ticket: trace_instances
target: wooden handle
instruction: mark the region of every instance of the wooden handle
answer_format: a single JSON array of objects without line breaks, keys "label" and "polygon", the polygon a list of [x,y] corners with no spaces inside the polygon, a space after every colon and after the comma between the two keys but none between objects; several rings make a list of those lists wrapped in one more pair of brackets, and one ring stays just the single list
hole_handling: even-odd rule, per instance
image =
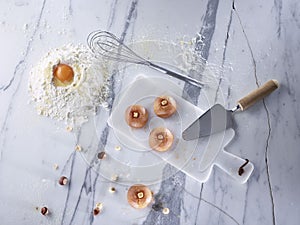
[{"label": "wooden handle", "polygon": [[247,95],[238,101],[238,104],[240,108],[242,111],[245,110],[263,98],[267,96],[279,87],[279,82],[276,80],[273,79],[268,81],[257,89],[251,92]]}]

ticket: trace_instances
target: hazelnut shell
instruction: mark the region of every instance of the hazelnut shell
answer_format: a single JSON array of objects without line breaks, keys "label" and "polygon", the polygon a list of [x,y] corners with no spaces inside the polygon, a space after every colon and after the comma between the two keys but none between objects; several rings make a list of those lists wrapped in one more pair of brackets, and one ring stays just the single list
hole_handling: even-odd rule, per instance
[{"label": "hazelnut shell", "polygon": [[162,152],[166,151],[170,149],[173,143],[174,139],[174,137],[171,131],[168,129],[164,127],[159,127],[152,130],[149,136],[149,146],[154,150]]},{"label": "hazelnut shell", "polygon": [[133,128],[141,128],[145,126],[148,120],[148,111],[143,106],[139,105],[131,105],[126,109],[125,116],[126,121],[129,126]]},{"label": "hazelnut shell", "polygon": [[133,207],[139,209],[147,207],[152,201],[153,197],[153,195],[150,189],[146,186],[142,184],[136,184],[132,186],[131,186],[128,191],[127,194],[127,199],[129,204]]},{"label": "hazelnut shell", "polygon": [[161,97],[157,97],[154,102],[153,108],[156,115],[162,118],[167,118],[174,114],[175,113],[177,108],[176,106],[176,102],[174,98],[170,96],[159,96]]}]

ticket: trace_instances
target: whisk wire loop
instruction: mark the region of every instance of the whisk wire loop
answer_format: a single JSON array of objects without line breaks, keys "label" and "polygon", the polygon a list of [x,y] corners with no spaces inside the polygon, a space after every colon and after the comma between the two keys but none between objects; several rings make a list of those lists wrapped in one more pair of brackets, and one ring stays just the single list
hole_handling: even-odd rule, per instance
[{"label": "whisk wire loop", "polygon": [[121,40],[114,35],[106,31],[95,31],[88,36],[88,46],[97,57],[101,56],[106,58],[109,59],[117,61],[133,63],[138,64],[148,64],[148,61],[137,54],[127,46],[123,44]]},{"label": "whisk wire loop", "polygon": [[104,57],[104,58],[120,62],[139,64],[145,65],[157,70],[161,72],[172,76],[182,80],[198,87],[202,87],[204,85],[199,81],[186,75],[175,72],[158,65],[157,65],[142,57],[135,52],[123,43],[124,42],[113,34],[107,31],[95,31],[90,33],[87,39],[87,42],[89,47],[96,57]]}]

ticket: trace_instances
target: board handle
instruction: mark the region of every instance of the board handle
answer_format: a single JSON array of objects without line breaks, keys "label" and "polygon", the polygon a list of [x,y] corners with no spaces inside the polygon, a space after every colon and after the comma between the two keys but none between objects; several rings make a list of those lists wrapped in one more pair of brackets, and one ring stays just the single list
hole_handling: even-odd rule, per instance
[{"label": "board handle", "polygon": [[267,96],[279,87],[279,83],[277,80],[273,79],[268,81],[267,82],[255,90],[254,90],[244,97],[238,101],[238,104],[240,108],[242,111],[245,110],[263,98]]},{"label": "board handle", "polygon": [[216,158],[215,165],[222,169],[222,170],[228,174],[237,181],[242,184],[246,182],[249,178],[253,171],[254,167],[252,163],[247,160],[241,158],[226,151],[222,150],[221,150]]}]

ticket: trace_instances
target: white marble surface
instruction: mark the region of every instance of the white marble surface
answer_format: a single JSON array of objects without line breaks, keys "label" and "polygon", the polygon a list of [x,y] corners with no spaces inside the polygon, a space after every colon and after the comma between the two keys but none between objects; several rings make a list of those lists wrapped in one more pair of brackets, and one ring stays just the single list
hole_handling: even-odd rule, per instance
[{"label": "white marble surface", "polygon": [[[224,1],[212,0],[208,1],[134,0],[123,0],[53,1],[1,0],[0,5],[0,104],[0,216],[2,225],[19,224],[194,224],[200,225],[205,224],[299,224],[300,218],[300,150],[299,90],[300,52],[300,4],[297,0],[251,1]],[[181,40],[191,40],[198,37],[196,53],[201,55],[212,66],[220,83],[220,90],[224,93],[226,106],[231,109],[239,98],[271,78],[277,79],[281,84],[280,89],[264,100],[246,111],[235,115],[235,125],[236,136],[226,150],[254,162],[255,169],[248,182],[242,186],[218,169],[214,170],[207,182],[202,184],[180,172],[171,177],[151,186],[157,200],[170,209],[170,214],[166,215],[152,209],[134,210],[126,202],[127,185],[113,184],[91,169],[80,154],[74,150],[77,140],[76,135],[65,132],[65,124],[37,115],[32,105],[28,104],[29,97],[27,92],[29,71],[49,49],[68,43],[85,43],[87,35],[95,29],[108,30],[123,38],[128,43],[147,39],[177,43]],[[108,130],[105,122],[110,114],[107,110],[100,110],[99,115],[102,121],[100,127],[105,135]],[[104,210],[100,215],[93,217],[92,212],[96,202],[103,202]],[[63,187],[57,184],[57,179],[63,174],[70,178],[70,185]],[[196,104],[199,90],[185,85],[185,90],[190,93]],[[47,205],[51,214],[43,217],[35,208]],[[120,87],[122,74],[116,74],[115,87]],[[118,191],[112,194],[107,191],[112,184]],[[167,165],[164,172],[175,169]],[[54,163],[59,166],[58,170],[53,169]],[[102,139],[101,144],[107,143]]]}]

